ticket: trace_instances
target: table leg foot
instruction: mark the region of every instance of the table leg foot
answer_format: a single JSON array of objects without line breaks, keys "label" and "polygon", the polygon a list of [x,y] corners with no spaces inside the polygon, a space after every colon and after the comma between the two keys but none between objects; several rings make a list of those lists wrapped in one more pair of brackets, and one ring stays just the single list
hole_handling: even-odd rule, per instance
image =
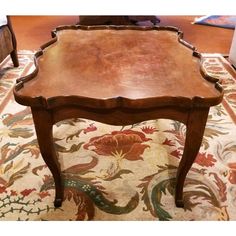
[{"label": "table leg foot", "polygon": [[54,203],[55,208],[61,207],[62,205],[62,199],[56,199],[55,198]]},{"label": "table leg foot", "polygon": [[183,207],[183,189],[184,183],[186,176],[192,165],[199,151],[201,144],[208,115],[209,108],[197,108],[189,112],[189,115],[188,120],[186,126],[186,137],[183,155],[178,168],[177,172],[177,176],[175,194],[175,202],[177,207]]},{"label": "table leg foot", "polygon": [[175,200],[175,203],[176,207],[180,208],[184,208],[184,201],[182,199],[179,199]]}]

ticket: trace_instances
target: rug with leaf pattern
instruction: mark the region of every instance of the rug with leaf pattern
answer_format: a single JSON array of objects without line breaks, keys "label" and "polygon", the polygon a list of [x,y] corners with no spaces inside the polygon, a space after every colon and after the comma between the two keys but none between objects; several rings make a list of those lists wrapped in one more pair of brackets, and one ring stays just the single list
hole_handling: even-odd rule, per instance
[{"label": "rug with leaf pattern", "polygon": [[220,78],[225,91],[224,101],[219,106],[211,107],[201,148],[197,157],[187,177],[184,188],[185,209],[176,208],[174,202],[174,187],[176,172],[183,150],[186,126],[177,121],[162,119],[138,123],[131,126],[112,126],[89,120],[78,118],[64,121],[56,124],[53,131],[55,143],[63,173],[65,189],[64,201],[62,207],[55,209],[53,203],[55,191],[51,173],[45,164],[39,151],[30,109],[16,103],[12,95],[12,89],[16,78],[29,73],[33,68],[33,53],[28,51],[19,51],[20,68],[13,68],[9,57],[0,66],[0,214],[0,220],[126,220],[147,220],[151,221],[164,220],[236,220],[236,80],[232,69],[227,66],[224,58],[216,54],[205,54],[204,66],[210,74]]}]

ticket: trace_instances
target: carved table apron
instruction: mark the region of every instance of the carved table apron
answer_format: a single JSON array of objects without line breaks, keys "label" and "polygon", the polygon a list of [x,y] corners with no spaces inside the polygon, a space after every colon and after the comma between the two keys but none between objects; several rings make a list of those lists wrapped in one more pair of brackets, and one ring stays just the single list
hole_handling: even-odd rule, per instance
[{"label": "carved table apron", "polygon": [[54,178],[56,191],[54,204],[56,207],[61,206],[63,199],[63,182],[60,168],[53,142],[52,128],[55,123],[65,119],[78,117],[85,118],[113,125],[129,125],[147,120],[164,118],[176,120],[186,124],[186,137],[183,155],[178,168],[176,180],[175,202],[177,207],[183,207],[183,187],[186,176],[198,153],[202,140],[210,106],[219,104],[223,96],[223,92],[218,80],[207,75],[202,66],[202,55],[196,51],[194,47],[183,40],[183,33],[174,27],[106,26],[78,26],[61,26],[52,32],[53,39],[44,45],[35,55],[36,70],[28,76],[18,79],[14,91],[15,100],[19,103],[31,107],[40,150],[44,160],[51,171]]}]

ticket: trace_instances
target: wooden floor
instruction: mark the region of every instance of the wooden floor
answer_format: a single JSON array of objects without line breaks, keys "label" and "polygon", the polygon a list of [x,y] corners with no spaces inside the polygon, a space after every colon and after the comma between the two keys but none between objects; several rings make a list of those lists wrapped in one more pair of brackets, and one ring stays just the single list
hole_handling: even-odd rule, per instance
[{"label": "wooden floor", "polygon": [[[233,30],[207,26],[197,25],[192,24],[195,17],[193,16],[159,16],[161,21],[160,25],[170,25],[175,26],[181,29],[184,33],[184,39],[188,42],[197,47],[200,52],[229,54],[229,51],[233,34]],[[13,16],[11,17],[14,30],[17,38],[18,46],[18,50],[26,49],[31,50],[36,50],[43,44],[51,39],[51,35],[50,33],[56,26],[70,24],[76,24],[79,20],[79,16]]]}]

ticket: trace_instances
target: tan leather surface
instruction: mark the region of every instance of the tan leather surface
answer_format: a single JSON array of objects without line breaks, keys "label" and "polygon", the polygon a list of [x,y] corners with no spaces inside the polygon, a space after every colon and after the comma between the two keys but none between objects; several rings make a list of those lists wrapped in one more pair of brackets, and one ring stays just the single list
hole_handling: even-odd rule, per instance
[{"label": "tan leather surface", "polygon": [[39,72],[37,76],[30,81],[24,84],[24,87],[18,91],[20,95],[30,96],[34,97],[41,96],[48,97],[75,95],[102,99],[120,96],[134,99],[167,96],[176,97],[181,96],[191,98],[195,96],[206,97],[213,97],[219,95],[213,84],[205,80],[200,73],[200,64],[197,58],[192,56],[192,50],[177,42],[177,33],[168,31],[105,30],[93,30],[89,31],[79,30],[65,30],[58,33],[59,38],[58,41],[45,50],[44,55],[39,58]]},{"label": "tan leather surface", "polygon": [[11,32],[10,32],[8,27],[6,26],[4,26],[0,28],[0,62],[6,58],[13,50],[12,39]]}]

